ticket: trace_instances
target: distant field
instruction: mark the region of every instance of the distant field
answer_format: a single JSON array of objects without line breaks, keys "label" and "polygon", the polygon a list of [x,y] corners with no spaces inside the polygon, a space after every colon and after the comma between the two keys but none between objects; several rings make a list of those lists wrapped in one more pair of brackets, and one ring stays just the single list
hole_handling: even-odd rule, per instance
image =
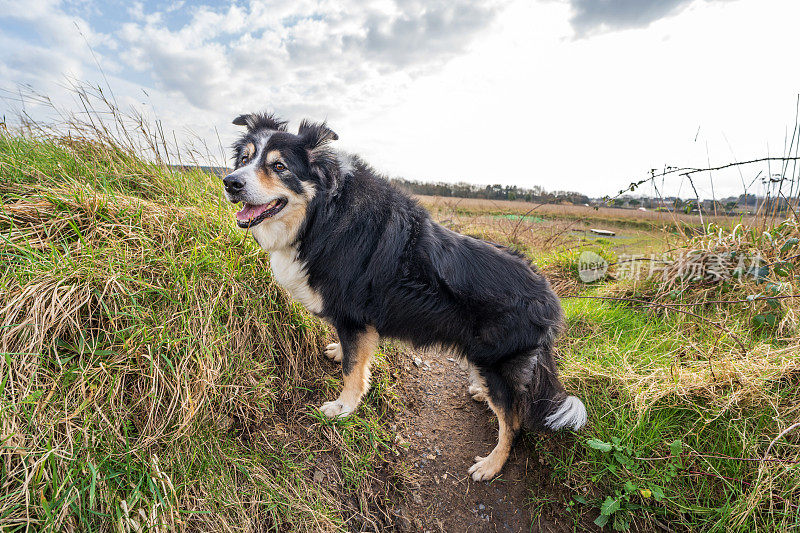
[{"label": "distant field", "polygon": [[[679,223],[689,226],[700,226],[701,219],[700,215],[656,211],[652,210],[642,211],[637,210],[605,207],[596,208],[587,206],[543,204],[519,201],[476,199],[415,195],[422,204],[431,210],[453,210],[461,212],[472,212],[528,214],[542,217],[592,221],[600,221],[625,225],[658,226],[674,226]],[[703,219],[706,223],[713,221],[723,226],[740,221],[740,217],[716,216],[704,214]]]}]

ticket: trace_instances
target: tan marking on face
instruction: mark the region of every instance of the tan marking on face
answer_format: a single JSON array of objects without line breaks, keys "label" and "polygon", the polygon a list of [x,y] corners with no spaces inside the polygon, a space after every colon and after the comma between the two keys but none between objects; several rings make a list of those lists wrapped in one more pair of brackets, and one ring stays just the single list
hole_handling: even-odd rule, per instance
[{"label": "tan marking on face", "polygon": [[245,147],[244,153],[247,157],[251,157],[254,155],[255,151],[255,145],[252,143],[248,143]]},{"label": "tan marking on face", "polygon": [[266,168],[259,168],[256,170],[256,174],[259,180],[263,183],[265,187],[271,187],[273,182],[276,183],[280,183],[280,179],[271,166],[281,159],[281,153],[277,150],[272,150],[267,153],[265,162],[266,164]]},{"label": "tan marking on face", "polygon": [[289,191],[289,195],[287,195],[289,202],[283,210],[283,214],[282,219],[285,225],[289,230],[292,235],[296,235],[306,216],[307,203],[303,197],[298,195],[292,191]]},{"label": "tan marking on face", "polygon": [[266,163],[267,165],[271,165],[277,161],[281,159],[281,155],[280,151],[276,150],[272,150],[267,153],[266,159]]},{"label": "tan marking on face", "polygon": [[308,200],[305,196],[299,194],[285,186],[282,181],[271,173],[262,169],[257,169],[256,174],[266,194],[275,197],[284,197],[289,201],[279,215],[281,220],[287,228],[290,228],[294,234],[300,226],[305,217]]},{"label": "tan marking on face", "polygon": [[290,245],[294,240],[305,218],[308,204],[316,191],[311,187],[304,187],[306,194],[299,194],[291,190],[277,177],[272,177],[264,171],[263,175],[257,174],[262,188],[260,192],[263,196],[276,197],[280,196],[288,199],[288,203],[275,217],[264,221],[253,229],[253,235],[261,246],[267,250],[273,250]]},{"label": "tan marking on face", "polygon": [[[262,186],[271,194],[273,190],[276,191],[273,195],[281,195],[289,197],[296,196],[296,194],[285,187],[279,179],[274,174],[270,169],[265,169],[260,167],[255,170],[256,176]],[[291,194],[283,194],[283,191],[287,191]]]}]

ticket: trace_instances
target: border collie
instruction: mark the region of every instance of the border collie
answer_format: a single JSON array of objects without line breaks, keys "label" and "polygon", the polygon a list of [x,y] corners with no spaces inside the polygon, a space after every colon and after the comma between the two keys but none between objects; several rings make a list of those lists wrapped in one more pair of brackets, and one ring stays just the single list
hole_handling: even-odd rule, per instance
[{"label": "border collie", "polygon": [[327,345],[326,355],[342,364],[344,387],[338,399],[321,404],[320,411],[329,417],[345,417],[355,410],[369,386],[369,365],[381,335],[398,338],[419,346],[444,345],[470,364],[470,394],[478,401],[486,401],[499,420],[499,443],[486,457],[477,457],[468,471],[477,482],[498,475],[521,428],[554,430],[583,427],[587,417],[585,406],[577,397],[568,395],[558,378],[553,349],[562,321],[561,303],[545,278],[523,257],[497,245],[455,233],[434,222],[414,199],[391,185],[358,157],[335,150],[329,144],[339,137],[324,123],[301,122],[297,134],[287,132],[287,123],[269,114],[239,115],[232,123],[248,129],[234,145],[235,170],[223,179],[226,198],[243,206],[236,214],[237,226],[250,231],[260,246],[269,252],[273,278],[307,309],[335,326],[340,343]]}]

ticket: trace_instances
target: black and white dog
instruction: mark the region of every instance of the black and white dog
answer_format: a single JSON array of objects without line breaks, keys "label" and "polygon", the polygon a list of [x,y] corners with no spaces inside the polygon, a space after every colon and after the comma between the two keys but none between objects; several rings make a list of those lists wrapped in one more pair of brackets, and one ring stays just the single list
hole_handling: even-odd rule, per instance
[{"label": "black and white dog", "polygon": [[326,355],[342,363],[344,387],[338,398],[319,407],[327,417],[345,417],[354,411],[369,386],[369,364],[381,335],[407,340],[417,346],[439,345],[451,349],[471,365],[470,392],[476,400],[485,400],[499,420],[499,443],[487,457],[477,457],[469,472],[477,482],[498,475],[521,428],[538,429],[581,428],[587,419],[585,406],[577,397],[567,395],[558,378],[552,349],[562,322],[561,304],[547,281],[526,259],[498,246],[453,232],[432,221],[428,213],[406,194],[395,188],[359,158],[332,149],[328,144],[339,137],[323,123],[301,122],[297,134],[286,132],[286,123],[269,114],[241,115],[232,122],[248,130],[235,144],[235,170],[224,178],[225,195],[231,202],[244,204],[236,216],[239,227],[250,230],[260,246],[269,252],[273,278],[310,311],[330,322],[336,329],[340,343],[327,346]]}]

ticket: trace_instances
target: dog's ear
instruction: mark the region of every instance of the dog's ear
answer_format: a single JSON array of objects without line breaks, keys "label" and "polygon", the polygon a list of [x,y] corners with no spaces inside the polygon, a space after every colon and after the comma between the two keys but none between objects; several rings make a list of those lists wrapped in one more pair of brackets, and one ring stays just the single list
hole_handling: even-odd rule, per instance
[{"label": "dog's ear", "polygon": [[299,124],[298,135],[301,139],[307,151],[312,172],[316,173],[329,190],[337,189],[340,171],[336,161],[335,153],[328,146],[329,141],[338,140],[338,135],[324,123],[315,123],[304,120]]},{"label": "dog's ear", "polygon": [[338,140],[338,136],[334,131],[329,128],[325,122],[319,123],[313,123],[303,119],[298,129],[298,134],[303,140],[305,146],[310,154],[324,147],[329,141]]},{"label": "dog's ear", "polygon": [[253,113],[251,114],[244,114],[235,118],[232,123],[239,126],[246,126],[249,132],[260,129],[264,129],[280,131],[286,131],[287,122],[275,117],[275,115],[271,113]]}]

